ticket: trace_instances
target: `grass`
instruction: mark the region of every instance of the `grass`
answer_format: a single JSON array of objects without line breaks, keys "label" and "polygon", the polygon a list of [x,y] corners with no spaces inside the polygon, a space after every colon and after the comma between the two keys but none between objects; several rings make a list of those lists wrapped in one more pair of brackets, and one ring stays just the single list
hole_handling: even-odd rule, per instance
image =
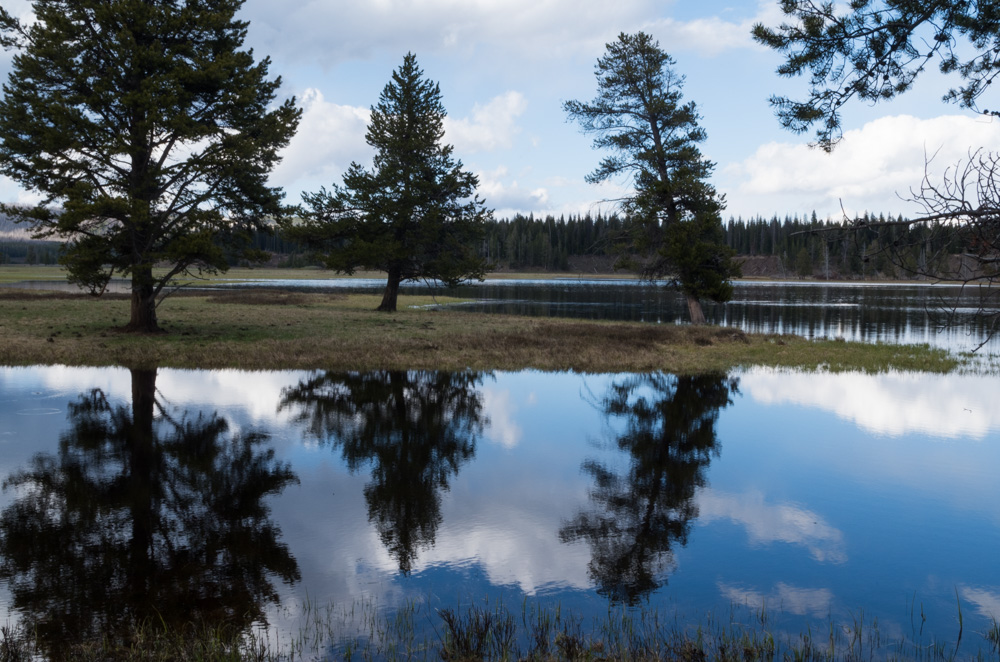
[{"label": "grass", "polygon": [[299,632],[284,636],[259,625],[242,631],[233,628],[189,625],[173,631],[156,622],[145,621],[118,635],[49,649],[18,625],[0,628],[0,662],[58,658],[87,661],[155,662],[180,659],[210,662],[314,660],[318,659],[488,661],[495,660],[645,662],[668,660],[675,662],[767,662],[790,661],[857,662],[861,660],[917,660],[952,662],[957,659],[995,660],[998,648],[988,634],[959,654],[961,631],[957,641],[886,636],[876,618],[868,618],[860,611],[841,624],[831,619],[815,632],[811,629],[795,634],[774,627],[772,614],[765,608],[734,606],[724,618],[709,614],[700,623],[683,625],[676,616],[649,609],[609,608],[606,614],[590,621],[557,607],[541,607],[525,599],[518,610],[490,600],[462,608],[434,610],[424,603],[410,601],[398,610],[384,612],[372,601],[342,609],[306,604]]},{"label": "grass", "polygon": [[62,267],[56,266],[30,265],[0,265],[0,284],[7,283],[13,283],[28,280],[41,280],[66,281],[66,272]]},{"label": "grass", "polygon": [[[277,279],[290,280],[345,278],[349,277],[316,267],[294,268],[246,268],[240,267],[231,269],[225,273],[216,275],[206,275],[204,279],[197,281],[209,283],[222,281],[241,280]],[[56,265],[9,265],[0,265],[0,284],[31,280],[43,280],[66,281],[66,272],[63,267]],[[350,277],[375,277],[384,278],[384,273],[359,272]],[[195,282],[193,279],[184,282]]]},{"label": "grass", "polygon": [[28,632],[18,626],[5,626],[0,629],[0,662],[30,662],[34,660],[43,660],[83,662],[169,662],[181,660],[208,662],[260,662],[292,659],[275,651],[268,641],[260,639],[254,631],[247,632],[223,626],[211,627],[188,626],[176,631],[168,630],[157,624],[144,622],[131,629],[123,639],[113,639],[107,636],[94,641],[76,642],[61,647],[56,651],[48,651]]},{"label": "grass", "polygon": [[429,308],[434,304],[458,301],[444,297],[400,296],[398,313],[375,313],[379,295],[286,292],[278,290],[248,290],[174,295],[162,302],[157,313],[167,334],[143,335],[124,334],[114,330],[128,321],[129,303],[125,296],[107,295],[99,299],[77,294],[0,288],[0,365],[63,364],[67,365],[196,368],[369,370],[373,369],[510,370],[528,369],[609,372],[661,370],[681,374],[722,371],[745,365],[876,372],[895,370],[946,372],[958,367],[960,360],[945,351],[922,346],[853,343],[773,335],[750,335],[729,327],[700,327],[494,315]]}]

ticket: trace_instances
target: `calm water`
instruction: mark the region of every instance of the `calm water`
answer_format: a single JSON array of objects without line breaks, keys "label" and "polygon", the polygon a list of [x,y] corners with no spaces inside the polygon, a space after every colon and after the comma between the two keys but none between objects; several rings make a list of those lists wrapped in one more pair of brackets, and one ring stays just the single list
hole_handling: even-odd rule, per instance
[{"label": "calm water", "polygon": [[[706,318],[712,323],[735,326],[750,332],[781,333],[872,342],[924,343],[959,351],[974,349],[988,336],[989,328],[975,313],[979,305],[980,289],[928,284],[838,284],[787,282],[736,282],[733,300],[724,305],[705,302]],[[479,312],[656,322],[687,322],[686,304],[677,292],[638,281],[604,280],[511,280],[489,280],[448,290],[434,288],[435,292],[474,300],[456,308]],[[268,280],[233,283],[236,286],[312,288],[373,292],[382,290],[384,280],[351,278],[298,281]],[[985,352],[1000,352],[1000,338],[984,347]],[[401,291],[427,293],[428,287],[410,285]]]},{"label": "calm water", "polygon": [[67,641],[113,632],[133,618],[153,615],[175,623],[192,618],[269,626],[281,637],[303,626],[307,604],[333,606],[333,638],[356,634],[358,624],[343,611],[362,604],[386,613],[409,603],[432,609],[502,600],[519,612],[522,605],[559,606],[587,618],[634,606],[660,610],[683,625],[767,607],[777,632],[849,627],[860,613],[877,620],[883,635],[929,644],[956,641],[959,600],[964,620],[963,652],[973,653],[993,617],[1000,617],[1000,409],[1000,381],[979,376],[812,374],[766,370],[701,377],[536,373],[139,371],[40,367],[0,369],[0,621],[19,620],[37,631],[49,650],[57,653]]}]

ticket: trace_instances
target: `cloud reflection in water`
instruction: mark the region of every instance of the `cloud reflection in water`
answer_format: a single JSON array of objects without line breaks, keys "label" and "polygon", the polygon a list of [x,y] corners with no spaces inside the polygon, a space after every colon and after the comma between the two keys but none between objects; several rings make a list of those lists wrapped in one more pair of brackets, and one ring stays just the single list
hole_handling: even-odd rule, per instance
[{"label": "cloud reflection in water", "polygon": [[742,376],[743,393],[755,401],[767,405],[791,404],[830,411],[870,432],[898,437],[908,434],[921,433],[948,439],[966,438],[981,439],[1000,429],[1000,409],[994,405],[1000,397],[1000,383],[995,377],[971,375],[950,375],[934,376],[934,387],[929,389],[929,375],[916,373],[893,373],[874,375],[853,372],[841,373],[808,373],[788,370],[754,369]]}]

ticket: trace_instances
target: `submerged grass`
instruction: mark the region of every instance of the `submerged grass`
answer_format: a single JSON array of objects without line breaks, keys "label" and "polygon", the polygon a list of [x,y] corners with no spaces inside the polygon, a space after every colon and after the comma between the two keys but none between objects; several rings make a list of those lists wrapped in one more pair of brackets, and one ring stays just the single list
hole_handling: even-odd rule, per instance
[{"label": "submerged grass", "polygon": [[683,662],[812,662],[857,662],[863,660],[908,660],[932,662],[997,659],[997,646],[990,633],[983,634],[984,641],[970,642],[959,658],[961,635],[954,642],[885,636],[876,618],[866,618],[863,611],[852,614],[847,623],[828,622],[819,630],[793,634],[775,628],[767,608],[733,607],[727,617],[708,616],[696,625],[682,625],[676,616],[649,609],[610,607],[606,615],[589,622],[558,607],[545,608],[524,600],[519,610],[491,601],[456,609],[435,610],[423,603],[409,602],[395,612],[384,612],[371,600],[342,609],[305,604],[300,632],[286,636],[260,626],[241,631],[232,628],[187,626],[173,632],[154,622],[142,622],[120,637],[63,645],[55,655],[23,628],[8,625],[0,630],[0,662],[18,662],[31,659],[142,662],[174,660],[235,661],[354,660],[443,660],[456,662],[518,660],[544,662],[580,661],[641,662],[664,660]]},{"label": "submerged grass", "polygon": [[722,371],[741,366],[768,366],[877,372],[891,370],[946,372],[959,366],[960,360],[945,351],[922,346],[853,343],[774,335],[751,335],[729,327],[700,327],[497,315],[433,309],[435,304],[458,302],[448,297],[400,296],[398,313],[376,313],[379,295],[283,292],[278,290],[239,290],[210,293],[187,292],[164,299],[157,312],[167,334],[144,335],[124,334],[115,330],[128,321],[129,303],[124,295],[107,295],[99,299],[77,294],[0,288],[0,365],[52,364],[141,367],[272,369],[315,369],[570,370],[599,372],[663,370],[679,374]]}]

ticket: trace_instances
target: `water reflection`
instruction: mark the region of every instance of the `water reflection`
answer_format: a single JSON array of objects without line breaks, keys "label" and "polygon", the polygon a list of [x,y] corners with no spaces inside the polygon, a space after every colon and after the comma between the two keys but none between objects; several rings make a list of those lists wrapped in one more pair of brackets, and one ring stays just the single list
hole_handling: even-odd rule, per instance
[{"label": "water reflection", "polygon": [[156,370],[132,370],[130,406],[114,404],[101,389],[93,389],[69,405],[69,428],[60,435],[58,454],[41,453],[3,482],[17,497],[0,514],[0,578],[8,582],[13,604],[29,631],[35,632],[47,654],[61,660],[70,644],[98,640],[125,641],[130,627],[149,618],[168,626],[196,623],[244,627],[262,619],[266,607],[279,601],[274,579],[289,583],[299,581],[299,569],[265,503],[265,497],[278,494],[297,479],[288,464],[276,461],[273,449],[263,447],[267,435],[252,431],[230,435],[227,420],[221,416],[173,417],[156,393]]},{"label": "water reflection", "polygon": [[409,574],[419,550],[431,547],[441,520],[441,492],[448,490],[450,479],[457,475],[461,466],[473,458],[485,423],[482,394],[477,388],[484,378],[480,372],[450,373],[422,371],[383,371],[368,373],[318,373],[283,391],[278,410],[294,410],[296,423],[304,425],[309,435],[339,449],[351,473],[371,464],[371,480],[363,489],[370,521],[375,525],[381,540],[403,574]]},{"label": "water reflection", "polygon": [[1000,426],[1000,410],[996,406],[996,377],[988,375],[946,375],[934,377],[934,386],[930,388],[928,375],[917,373],[889,373],[874,375],[855,373],[808,373],[756,369],[746,372],[743,381],[745,393],[754,401],[768,405],[792,404],[812,410],[828,411],[873,433],[900,437],[908,434],[921,433],[943,438],[988,439]]},{"label": "water reflection", "polygon": [[606,418],[623,420],[624,427],[615,440],[616,447],[629,455],[627,472],[617,473],[614,467],[592,460],[585,461],[582,468],[595,482],[589,496],[595,508],[581,512],[558,532],[563,543],[586,539],[592,550],[588,571],[599,592],[614,601],[632,604],[661,586],[673,560],[672,547],[677,543],[686,545],[691,523],[698,513],[694,500],[696,488],[705,486],[705,473],[712,458],[719,454],[715,427],[720,410],[732,403],[731,395],[737,392],[738,379],[719,375],[676,377],[663,374],[633,375],[613,382],[599,404]]},{"label": "water reflection", "polygon": [[[502,599],[509,605],[552,606],[590,623],[607,616],[609,600],[644,603],[686,628],[708,613],[725,616],[732,605],[766,606],[774,631],[798,633],[816,625],[851,626],[861,608],[886,631],[909,626],[909,605],[918,599],[927,615],[925,638],[955,642],[956,589],[965,621],[963,649],[1000,614],[1000,483],[995,479],[1000,460],[1000,380],[982,375],[815,373],[753,368],[729,378],[529,372],[451,375],[428,373],[212,372],[163,369],[153,374],[50,366],[0,369],[0,509],[0,620],[38,631],[53,659],[61,657],[58,640],[111,635],[135,618],[200,619],[245,624],[261,612],[285,646],[313,620],[308,606],[371,604],[392,618],[412,604],[425,605],[431,617],[418,622],[416,635],[438,641],[434,611]],[[333,622],[339,634],[365,632],[360,616]],[[248,482],[256,462],[273,489]],[[326,639],[301,655],[323,658]],[[272,432],[268,440],[242,432],[260,427]]]},{"label": "water reflection", "polygon": [[769,606],[778,605],[786,612],[802,616],[810,615],[816,618],[822,618],[830,614],[831,606],[834,602],[834,593],[827,588],[803,588],[780,582],[767,594],[740,586],[733,586],[719,581],[719,592],[734,605],[743,605],[755,610],[767,610]]}]

